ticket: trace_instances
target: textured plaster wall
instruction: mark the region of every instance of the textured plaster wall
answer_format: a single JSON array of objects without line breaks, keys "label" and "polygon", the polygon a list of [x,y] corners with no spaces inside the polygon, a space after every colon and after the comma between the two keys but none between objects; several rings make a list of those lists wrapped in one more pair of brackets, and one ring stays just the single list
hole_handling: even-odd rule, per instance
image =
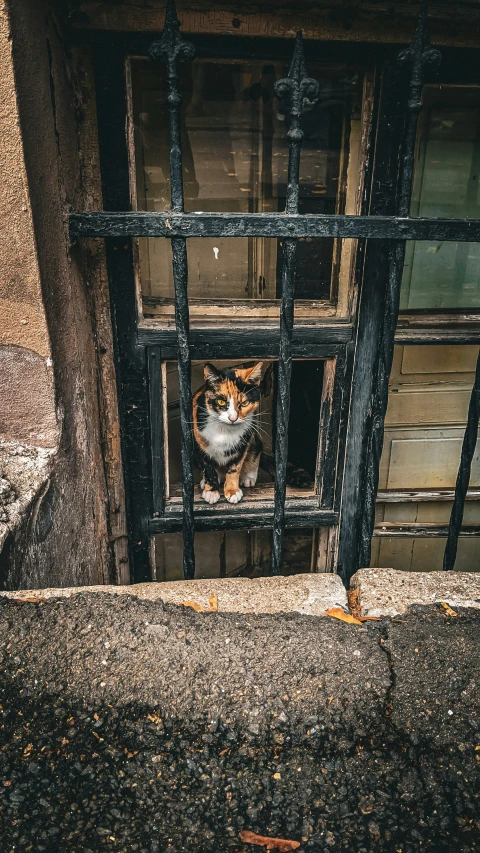
[{"label": "textured plaster wall", "polygon": [[5,3],[0,0],[0,180],[1,187],[0,200],[0,311],[1,317],[0,344],[13,344],[33,350],[46,359],[50,355],[50,344],[42,296],[31,209],[28,188],[13,69],[12,46],[9,23]]},{"label": "textured plaster wall", "polygon": [[0,110],[1,180],[6,188],[0,201],[0,226],[7,229],[0,250],[3,349],[0,353],[1,396],[0,425],[4,439],[57,449],[51,458],[47,479],[28,509],[23,526],[7,538],[0,559],[0,589],[54,585],[93,584],[116,581],[109,520],[109,500],[102,448],[98,360],[88,264],[80,252],[71,257],[66,215],[69,209],[85,207],[79,127],[83,117],[82,99],[71,48],[49,2],[38,0],[0,0]]},{"label": "textured plaster wall", "polygon": [[17,95],[14,78],[11,35],[5,4],[0,0],[0,262],[0,433],[2,437],[54,447],[57,441],[56,419],[50,344],[45,311],[42,297],[40,275],[25,164]]}]

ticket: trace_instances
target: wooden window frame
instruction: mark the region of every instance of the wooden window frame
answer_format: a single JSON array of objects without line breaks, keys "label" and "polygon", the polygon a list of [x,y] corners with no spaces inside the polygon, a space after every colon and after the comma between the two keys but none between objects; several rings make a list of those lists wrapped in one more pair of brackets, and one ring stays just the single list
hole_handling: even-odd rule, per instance
[{"label": "wooden window frame", "polygon": [[[151,37],[133,34],[97,34],[95,41],[97,99],[105,213],[69,214],[71,238],[106,237],[121,408],[123,458],[126,471],[127,503],[134,582],[151,579],[150,542],[153,534],[182,527],[184,538],[184,575],[194,577],[193,530],[273,526],[273,574],[280,573],[283,526],[330,527],[327,550],[345,581],[359,566],[368,564],[393,345],[398,317],[398,300],[406,239],[480,240],[480,221],[410,218],[408,212],[413,170],[413,152],[423,76],[428,73],[426,57],[436,59],[436,52],[429,47],[425,13],[421,13],[412,45],[400,56],[411,72],[407,77],[399,75],[396,50],[381,45],[365,50],[370,65],[374,53],[375,77],[374,111],[359,215],[299,215],[291,198],[284,214],[185,214],[177,163],[177,198],[172,194],[172,211],[165,213],[132,212],[130,168],[126,129],[128,111],[125,62],[130,55],[146,56],[152,50]],[[266,515],[264,506],[253,513],[193,507],[192,438],[188,418],[191,396],[188,377],[190,359],[212,358],[279,358],[280,394],[285,399],[288,422],[289,362],[292,357],[331,359],[330,380],[322,409],[326,418],[324,468],[329,497],[316,496],[314,508],[285,503],[286,440],[276,438],[277,475],[271,513]],[[361,285],[358,311],[354,305],[350,319],[326,317],[308,326],[293,323],[293,250],[284,252],[282,319],[279,326],[229,330],[226,345],[224,329],[189,328],[184,247],[189,236],[274,236],[292,247],[298,237],[311,236],[358,240],[354,277]],[[176,329],[167,329],[141,319],[134,277],[135,262],[132,237],[153,236],[171,239],[180,287],[176,294]],[[182,435],[183,492],[182,517],[164,506],[162,361],[177,357],[179,362]],[[170,76],[171,92],[176,100],[175,51],[181,42],[174,4],[169,0],[163,49],[158,41],[152,53],[164,53]],[[465,445],[448,536],[455,547],[460,529],[470,451]],[[459,342],[480,343],[480,331],[471,328],[466,342],[459,327],[449,323]],[[352,57],[352,45],[330,46],[338,61]],[[478,427],[478,407],[473,407],[465,439]],[[407,334],[417,344],[421,335],[420,324],[409,324]],[[171,132],[178,131],[178,103],[171,104]],[[429,326],[430,342],[439,343],[438,328]],[[240,49],[237,40],[228,38],[229,55]],[[379,290],[379,272],[390,285]],[[285,433],[285,411],[278,414]],[[480,384],[479,368],[472,401]],[[290,155],[296,158],[295,143],[293,139]],[[297,88],[303,78],[296,68]],[[399,334],[407,322],[400,317]]]}]

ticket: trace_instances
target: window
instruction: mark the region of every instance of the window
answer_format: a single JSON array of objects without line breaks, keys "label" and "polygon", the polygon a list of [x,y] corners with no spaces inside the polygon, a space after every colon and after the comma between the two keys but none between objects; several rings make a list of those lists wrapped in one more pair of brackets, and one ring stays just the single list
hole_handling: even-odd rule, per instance
[{"label": "window", "polygon": [[[346,580],[359,565],[368,565],[374,532],[373,561],[388,558],[387,543],[409,538],[416,543],[410,564],[447,537],[447,567],[452,568],[459,534],[478,535],[475,506],[479,462],[475,452],[480,390],[478,299],[476,257],[480,228],[476,215],[478,81],[426,80],[423,115],[417,129],[423,77],[435,66],[439,53],[430,47],[425,9],[420,14],[415,39],[406,51],[335,45],[333,59],[301,39],[192,38],[197,54],[181,37],[173,1],[169,0],[164,36],[154,43],[147,35],[96,40],[97,96],[105,213],[70,214],[72,237],[105,237],[112,295],[134,581],[171,578],[196,575],[339,570]],[[196,490],[191,427],[191,394],[200,381],[203,362],[243,364],[263,360],[265,442],[275,455],[274,471],[240,504],[203,505]],[[301,492],[286,488],[287,458],[312,472],[312,485]],[[457,59],[447,67],[446,76],[458,79]],[[453,502],[449,528],[444,519]],[[385,411],[390,380],[390,409]]]},{"label": "window", "polygon": [[[443,344],[426,346],[396,346],[390,382],[389,403],[385,425],[385,438],[380,470],[379,488],[372,559],[373,564],[414,570],[441,569],[466,424],[479,347]],[[478,443],[472,459],[469,489],[463,518],[464,534],[470,533],[480,521],[480,445]],[[456,567],[471,570],[477,561],[473,558],[479,541],[472,536],[461,539]],[[419,533],[418,539],[405,539],[406,533]],[[391,532],[405,535],[393,540],[387,536]],[[427,542],[425,537],[428,531],[436,536]]]},{"label": "window", "polygon": [[[468,331],[462,345],[451,345],[452,332],[461,333],[465,323],[478,328],[479,287],[478,283],[479,243],[434,240],[408,243],[406,250],[400,301],[400,339],[408,325],[411,337],[407,345],[397,345],[389,385],[389,402],[385,424],[385,439],[381,463],[372,560],[374,565],[387,565],[414,570],[441,569],[464,438],[479,349],[468,343]],[[446,218],[478,218],[480,88],[472,86],[428,85],[423,90],[423,108],[418,127],[411,210],[413,215]],[[475,537],[480,521],[480,444],[473,451],[456,566],[458,570],[472,569],[478,561],[474,559],[478,541]],[[435,343],[415,345],[415,336],[419,342],[427,324],[435,331]]]},{"label": "window", "polygon": [[[285,209],[289,149],[284,115],[274,93],[274,83],[287,75],[289,62],[273,62],[266,59],[198,59],[192,64],[180,65],[180,84],[183,100],[181,128],[185,206],[186,212],[278,213]],[[299,212],[314,214],[356,213],[361,134],[362,78],[360,69],[343,65],[332,66],[316,62],[309,65],[309,74],[322,81],[321,97],[305,111],[302,124],[304,134],[299,179]],[[278,323],[281,288],[281,242],[272,237],[218,237],[189,239],[188,247],[188,274],[190,315],[193,323],[210,315],[216,322],[257,318]],[[131,108],[134,142],[134,198],[137,210],[164,211],[170,209],[169,141],[166,80],[148,60],[133,60],[130,66],[131,88]],[[297,246],[295,299],[297,321],[318,317],[320,313],[347,312],[352,242],[308,237],[299,239]],[[139,240],[139,275],[144,317],[173,319],[174,291],[170,244],[163,239],[147,238]]]}]

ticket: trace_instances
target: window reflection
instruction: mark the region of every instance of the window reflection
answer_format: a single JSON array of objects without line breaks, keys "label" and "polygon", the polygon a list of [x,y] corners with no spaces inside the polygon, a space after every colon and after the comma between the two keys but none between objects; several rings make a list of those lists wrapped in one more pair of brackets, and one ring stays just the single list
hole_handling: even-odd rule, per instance
[{"label": "window reflection", "polygon": [[[182,144],[186,211],[282,212],[285,205],[288,159],[285,122],[273,93],[274,82],[289,71],[283,62],[196,60],[193,64],[182,66],[183,120]],[[359,123],[359,81],[357,72],[343,67],[312,67],[308,71],[322,82],[321,100],[304,115],[305,140],[302,153],[300,181],[300,213],[333,213],[345,210],[346,159],[352,116]],[[190,298],[275,300],[280,294],[277,239],[243,238],[193,238],[188,241]],[[145,60],[132,62],[133,108],[135,144],[137,208],[161,212],[170,208],[168,154],[169,149],[165,80]],[[307,240],[298,242],[297,299],[330,299],[334,240]],[[139,244],[141,286],[144,297],[169,300],[174,296],[170,248],[166,240],[140,239]]]},{"label": "window reflection", "polygon": [[[418,147],[411,212],[413,216],[455,218],[480,218],[480,89],[471,87],[432,86],[424,88],[424,108],[420,118]],[[402,287],[401,304],[402,309],[439,309],[476,307],[480,305],[480,245],[476,243],[463,243],[433,241],[408,243]]]}]

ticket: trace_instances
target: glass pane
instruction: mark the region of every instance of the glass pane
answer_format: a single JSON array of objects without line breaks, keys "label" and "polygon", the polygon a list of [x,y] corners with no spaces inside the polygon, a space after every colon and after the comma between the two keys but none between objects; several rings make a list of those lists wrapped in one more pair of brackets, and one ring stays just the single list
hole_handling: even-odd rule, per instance
[{"label": "glass pane", "polygon": [[[424,108],[419,122],[418,147],[411,211],[412,216],[454,218],[480,218],[480,89],[473,87],[429,86],[424,89]],[[480,305],[480,245],[476,243],[458,243],[434,241],[408,243],[407,248],[401,296],[401,309],[413,309],[473,308]]]},{"label": "glass pane", "polygon": [[[180,66],[183,107],[182,144],[186,211],[279,212],[285,208],[288,156],[285,121],[273,92],[274,82],[288,72],[288,64],[258,60],[200,60]],[[346,172],[352,113],[359,123],[360,80],[356,70],[312,64],[308,72],[323,82],[319,104],[306,112],[303,121],[305,139],[302,152],[300,182],[300,213],[333,213],[345,210]],[[188,241],[189,289],[190,299],[274,300],[279,296],[279,246],[276,239],[244,238],[193,238]],[[165,211],[170,206],[168,125],[164,76],[158,75],[148,62],[132,61],[133,115],[135,134],[136,194],[138,210]],[[298,241],[297,299],[330,299],[335,248],[333,239]],[[174,297],[170,249],[167,239],[140,239],[139,244],[141,286],[144,297],[163,300]]]},{"label": "glass pane", "polygon": [[[200,532],[195,535],[196,579],[205,578],[234,577],[266,577],[270,575],[271,534],[268,529],[253,531],[234,531]],[[310,529],[287,529],[284,533],[283,564],[283,576],[311,572],[316,562],[316,553],[319,533]],[[155,535],[155,560],[156,580],[161,581],[170,581],[183,580],[182,568],[183,540],[181,533]]]},{"label": "glass pane", "polygon": [[[455,487],[475,368],[479,347],[439,345],[435,346],[396,346],[389,388],[389,401],[386,419],[383,454],[381,459],[379,488],[395,490],[436,489],[450,489]],[[470,485],[477,488],[480,484],[480,446],[479,442],[472,463]]]},{"label": "glass pane", "polygon": [[[421,523],[425,524],[440,523],[449,524],[453,501],[424,501],[404,503],[378,503],[376,507],[376,515],[375,524],[380,527],[383,522],[390,522],[407,524],[412,523]],[[464,507],[463,524],[475,524],[480,523],[480,502],[476,500],[467,500]]]},{"label": "glass pane", "polygon": [[[371,567],[380,568],[390,568],[407,571],[441,571],[443,567],[443,559],[446,542],[446,538],[441,537],[435,538],[382,537],[372,539],[372,552]],[[465,572],[480,571],[479,556],[480,542],[478,537],[459,537],[455,571]]]}]

